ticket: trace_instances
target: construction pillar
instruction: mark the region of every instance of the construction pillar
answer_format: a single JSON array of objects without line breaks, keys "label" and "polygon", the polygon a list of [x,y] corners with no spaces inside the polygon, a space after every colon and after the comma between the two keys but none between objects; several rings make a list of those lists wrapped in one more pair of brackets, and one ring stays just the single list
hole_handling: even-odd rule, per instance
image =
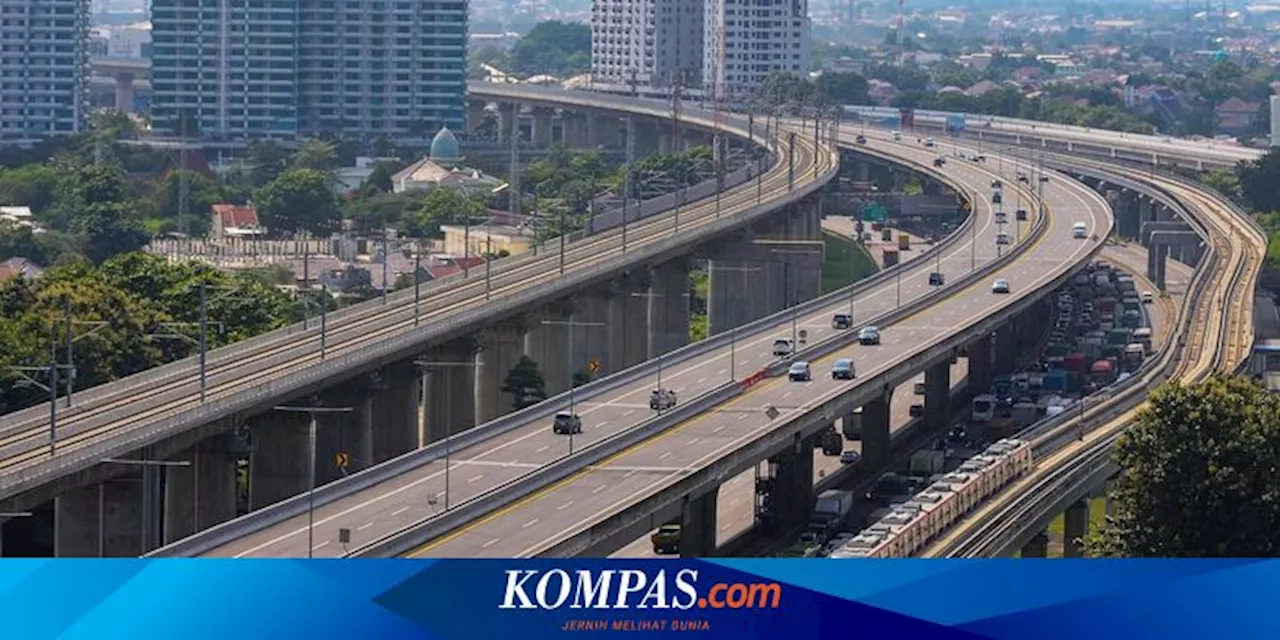
[{"label": "construction pillar", "polygon": [[250,419],[252,450],[250,458],[250,510],[256,510],[305,492],[309,486],[309,461],[312,454],[309,438],[310,416],[306,413],[296,412],[268,412]]},{"label": "construction pillar", "polygon": [[528,329],[527,320],[521,319],[488,327],[482,332],[480,349],[476,355],[474,398],[476,424],[483,424],[507,414],[514,407],[514,398],[508,393],[502,391],[508,374],[515,366],[523,354],[525,335]]},{"label": "construction pillar", "polygon": [[1021,551],[1021,558],[1047,558],[1048,535],[1042,531],[1025,544]]},{"label": "construction pillar", "polygon": [[[572,327],[565,325],[573,318],[574,304],[568,300],[561,300],[548,305],[533,316],[533,324],[525,337],[525,354],[537,362],[543,375],[548,396],[554,396],[569,389],[571,370],[568,360],[569,343]],[[558,324],[543,324],[544,321]]]},{"label": "construction pillar", "polygon": [[950,420],[951,415],[950,398],[951,383],[950,378],[951,363],[945,360],[929,367],[925,372],[924,382],[925,386],[924,409],[926,419],[929,427],[934,428],[946,425]]},{"label": "construction pillar", "polygon": [[176,455],[172,459],[190,461],[190,466],[165,466],[163,542],[168,544],[234,518],[236,514],[236,460],[232,453],[230,433],[205,439],[196,445]]},{"label": "construction pillar", "polygon": [[639,116],[628,116],[634,133],[634,156],[636,160],[651,156],[659,152],[659,133],[658,128],[654,123]]},{"label": "construction pillar", "polygon": [[679,553],[682,558],[713,557],[717,547],[717,509],[718,487],[698,497],[686,496],[682,508]]},{"label": "construction pillar", "polygon": [[540,148],[550,147],[552,140],[552,120],[554,113],[552,109],[544,107],[534,107],[531,132],[531,139],[534,146]]},{"label": "construction pillar", "polygon": [[1075,503],[1068,507],[1064,514],[1064,557],[1071,558],[1079,558],[1083,556],[1083,548],[1082,539],[1088,534],[1089,516],[1089,503],[1087,498]]},{"label": "construction pillar", "polygon": [[465,336],[431,348],[426,355],[425,373],[428,377],[424,416],[426,440],[428,444],[470,429],[475,425],[476,409],[474,405],[475,397],[475,340]]},{"label": "construction pillar", "polygon": [[[612,292],[608,286],[594,288],[578,296],[575,300],[576,313],[573,320],[585,325],[573,328],[573,337],[576,341],[574,351],[575,371],[582,371],[596,379],[615,371],[610,362],[610,334],[608,324],[610,317],[610,300]],[[597,363],[598,369],[592,374],[588,366],[593,362]]]},{"label": "construction pillar", "polygon": [[678,258],[667,262],[653,269],[649,294],[647,298],[650,341],[648,357],[651,359],[686,345],[689,337],[690,305],[689,294],[690,284],[688,259]]},{"label": "construction pillar", "polygon": [[587,118],[582,114],[569,111],[562,111],[563,143],[566,148],[579,148],[588,145]]},{"label": "construction pillar", "polygon": [[371,407],[373,419],[372,446],[374,465],[418,448],[425,435],[420,432],[421,397],[421,372],[411,359],[387,365],[374,375],[371,384],[374,393]]},{"label": "construction pillar", "polygon": [[360,377],[322,392],[321,406],[351,408],[349,413],[317,413],[316,466],[316,486],[320,486],[373,465],[373,392],[366,378]]},{"label": "construction pillar", "polygon": [[890,446],[890,413],[892,390],[886,388],[882,396],[862,406],[862,428],[861,432],[862,452],[862,464],[878,472],[888,466]]}]

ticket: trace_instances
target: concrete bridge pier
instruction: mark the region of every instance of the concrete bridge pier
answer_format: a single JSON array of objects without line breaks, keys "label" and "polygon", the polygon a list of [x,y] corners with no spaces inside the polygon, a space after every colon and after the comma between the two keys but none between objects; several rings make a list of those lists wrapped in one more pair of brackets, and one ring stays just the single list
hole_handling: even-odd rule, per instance
[{"label": "concrete bridge pier", "polygon": [[925,386],[924,407],[924,414],[928,424],[931,428],[945,425],[950,421],[951,416],[950,395],[951,385],[950,376],[951,364],[949,360],[945,360],[926,368],[924,382]]},{"label": "concrete bridge pier", "polygon": [[142,484],[139,480],[139,473],[71,490],[56,497],[54,503],[54,557],[123,557],[138,556],[143,553],[144,525]]},{"label": "concrete bridge pier", "polygon": [[134,73],[122,72],[115,75],[115,108],[123,112],[130,113],[133,111],[134,99]]},{"label": "concrete bridge pier", "polygon": [[1021,558],[1047,558],[1047,553],[1048,537],[1046,532],[1040,532],[1024,545],[1021,551]]},{"label": "concrete bridge pier", "polygon": [[659,137],[659,127],[650,119],[639,116],[629,116],[629,125],[634,137],[633,144],[635,159],[641,159],[662,152]]},{"label": "concrete bridge pier", "polygon": [[541,148],[550,147],[552,139],[552,121],[554,113],[554,109],[543,107],[534,107],[532,115],[531,139],[534,146]]},{"label": "concrete bridge pier", "polygon": [[597,114],[590,117],[590,144],[594,147],[615,148],[619,146],[619,121],[616,116],[607,114]]},{"label": "concrete bridge pier", "polygon": [[421,394],[420,387],[420,370],[410,359],[386,366],[374,375],[369,387],[375,392],[372,404],[373,427],[372,438],[374,465],[418,448],[425,435],[420,429]]},{"label": "concrete bridge pier", "polygon": [[190,466],[164,467],[163,543],[168,544],[234,518],[236,514],[236,458],[233,451],[230,433],[209,438],[178,454],[172,459],[190,461]]},{"label": "concrete bridge pier", "polygon": [[679,551],[681,558],[692,558],[713,556],[716,550],[718,487],[709,492],[697,497],[686,496],[681,510],[681,533]]},{"label": "concrete bridge pier", "polygon": [[991,386],[993,378],[993,355],[992,351],[993,345],[992,336],[989,334],[977,339],[968,345],[967,349],[968,355],[968,384],[972,395],[979,395],[985,393]]},{"label": "concrete bridge pier", "polygon": [[447,342],[429,349],[424,357],[427,363],[424,367],[427,378],[424,419],[425,418],[426,445],[475,427],[476,343],[475,338],[465,337]]},{"label": "concrete bridge pier", "polygon": [[1013,318],[997,329],[992,339],[993,347],[993,375],[999,375],[1011,374],[1015,371],[1019,345],[1018,332],[1018,318]]},{"label": "concrete bridge pier", "polygon": [[498,103],[499,130],[498,137],[500,143],[508,143],[512,140],[512,136],[519,136],[519,105],[515,103]]},{"label": "concrete bridge pier", "polygon": [[516,319],[485,328],[480,337],[480,348],[476,355],[475,383],[474,388],[475,423],[482,424],[507,414],[514,407],[514,398],[508,393],[501,391],[508,374],[524,353],[524,342],[528,327],[528,319]]},{"label": "concrete bridge pier", "polygon": [[646,271],[627,273],[614,281],[605,294],[608,306],[604,330],[609,344],[607,361],[608,373],[616,372],[644,362],[648,358],[649,328],[648,298],[635,295],[648,293],[650,286],[650,274]]},{"label": "concrete bridge pier", "polygon": [[[304,492],[309,488],[309,460],[312,452],[309,433],[309,416],[305,413],[271,411],[249,419],[249,423],[252,451],[250,457],[250,510],[256,510]],[[327,416],[317,413],[317,421],[323,421]]]},{"label": "concrete bridge pier", "polygon": [[1089,503],[1087,497],[1071,505],[1064,513],[1064,558],[1078,558],[1083,557],[1083,549],[1082,538],[1087,535],[1089,523]]},{"label": "concrete bridge pier", "polygon": [[791,447],[769,458],[769,463],[773,470],[773,488],[771,492],[772,513],[775,519],[773,523],[779,533],[803,525],[807,520],[814,503],[813,484],[814,473],[813,464],[813,452],[816,436],[802,437],[797,433]]},{"label": "concrete bridge pier", "polygon": [[861,436],[862,464],[867,465],[878,473],[888,465],[890,446],[890,413],[892,389],[887,387],[880,397],[862,406],[862,432]]},{"label": "concrete bridge pier", "polygon": [[474,100],[467,102],[466,123],[468,133],[475,135],[479,131],[486,118],[486,103],[482,101]]},{"label": "concrete bridge pier", "polygon": [[562,112],[561,118],[563,130],[562,144],[568,148],[581,148],[589,145],[589,118],[581,113],[567,110]]},{"label": "concrete bridge pier", "polygon": [[649,358],[653,358],[679,348],[688,344],[690,320],[690,297],[689,261],[685,258],[678,258],[662,264],[652,270],[650,289],[647,294],[649,335]]},{"label": "concrete bridge pier", "polygon": [[[538,363],[544,379],[548,396],[553,396],[569,389],[571,370],[569,359],[569,341],[574,328],[566,324],[574,319],[575,306],[571,300],[564,299],[548,305],[532,316],[532,325],[525,338],[525,354]],[[578,360],[578,353],[573,356]],[[545,322],[557,324],[543,324]]]}]

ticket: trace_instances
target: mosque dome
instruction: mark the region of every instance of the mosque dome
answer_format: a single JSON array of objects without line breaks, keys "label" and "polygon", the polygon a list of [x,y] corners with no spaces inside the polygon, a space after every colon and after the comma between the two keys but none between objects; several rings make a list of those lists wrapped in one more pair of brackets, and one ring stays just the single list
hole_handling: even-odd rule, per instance
[{"label": "mosque dome", "polygon": [[454,161],[461,158],[460,151],[460,145],[453,133],[445,126],[433,138],[430,148],[430,159],[437,161]]}]

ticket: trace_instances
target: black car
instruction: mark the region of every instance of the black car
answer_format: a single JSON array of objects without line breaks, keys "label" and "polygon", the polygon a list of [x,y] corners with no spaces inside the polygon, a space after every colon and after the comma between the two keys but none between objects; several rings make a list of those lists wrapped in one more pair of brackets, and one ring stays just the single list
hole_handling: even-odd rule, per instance
[{"label": "black car", "polygon": [[945,165],[945,158],[939,157],[934,160],[933,165],[936,167],[941,167]]},{"label": "black car", "polygon": [[865,136],[859,134],[856,138],[856,143],[859,144],[866,144],[867,140]]},{"label": "black car", "polygon": [[938,272],[931,272],[929,275],[929,286],[940,286],[944,284],[944,277],[942,273]]},{"label": "black car", "polygon": [[910,417],[915,418],[921,418],[924,414],[924,406],[920,404],[914,404],[910,406],[909,413]]},{"label": "black car", "polygon": [[832,328],[838,330],[846,330],[852,328],[852,317],[847,314],[835,314],[832,319],[831,324]]},{"label": "black car", "polygon": [[1002,195],[999,193],[994,193],[991,199],[992,203],[997,204],[1002,203]]}]

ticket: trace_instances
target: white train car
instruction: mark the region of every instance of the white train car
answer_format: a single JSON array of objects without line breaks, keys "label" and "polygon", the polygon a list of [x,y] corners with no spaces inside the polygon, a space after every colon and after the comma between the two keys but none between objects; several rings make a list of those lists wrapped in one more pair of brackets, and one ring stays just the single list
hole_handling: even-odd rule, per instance
[{"label": "white train car", "polygon": [[1030,443],[1014,439],[1005,439],[993,444],[980,454],[968,460],[957,469],[938,478],[910,500],[894,507],[891,512],[869,526],[834,552],[831,557],[852,558],[867,558],[910,557],[1007,484],[1029,471],[1033,463]]}]

